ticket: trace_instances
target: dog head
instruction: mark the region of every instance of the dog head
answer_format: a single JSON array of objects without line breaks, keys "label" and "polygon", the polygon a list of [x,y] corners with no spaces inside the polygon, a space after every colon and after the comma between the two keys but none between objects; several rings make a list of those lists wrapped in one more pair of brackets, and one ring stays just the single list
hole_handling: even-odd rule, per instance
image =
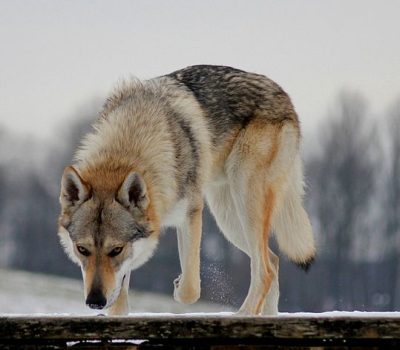
[{"label": "dog head", "polygon": [[99,191],[81,177],[79,173],[73,166],[66,168],[62,177],[60,198],[61,208],[61,214],[59,218],[59,236],[64,249],[72,260],[81,266],[83,277],[86,303],[90,308],[101,309],[110,307],[117,299],[128,272],[144,263],[152,256],[158,241],[158,229],[153,221],[149,212],[150,202],[145,182],[137,172],[129,172],[118,188],[113,191]]}]

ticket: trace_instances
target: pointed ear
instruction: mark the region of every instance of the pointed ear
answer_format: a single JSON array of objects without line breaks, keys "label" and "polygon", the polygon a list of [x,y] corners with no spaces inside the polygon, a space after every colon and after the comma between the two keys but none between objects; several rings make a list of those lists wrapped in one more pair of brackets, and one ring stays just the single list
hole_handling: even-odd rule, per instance
[{"label": "pointed ear", "polygon": [[77,204],[81,203],[90,198],[91,194],[91,189],[90,185],[83,180],[80,176],[77,170],[72,166],[67,166],[64,171],[61,182],[61,188],[60,201],[62,205],[69,206],[73,206]]},{"label": "pointed ear", "polygon": [[129,209],[139,208],[142,212],[148,207],[149,201],[145,182],[139,174],[135,172],[130,172],[126,177],[119,190],[117,194],[117,200],[124,206]]}]

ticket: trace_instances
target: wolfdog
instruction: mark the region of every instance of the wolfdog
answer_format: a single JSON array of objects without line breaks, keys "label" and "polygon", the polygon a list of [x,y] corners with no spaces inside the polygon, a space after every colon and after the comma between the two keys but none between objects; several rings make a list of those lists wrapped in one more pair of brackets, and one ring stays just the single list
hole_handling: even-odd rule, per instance
[{"label": "wolfdog", "polygon": [[82,267],[86,304],[93,309],[108,309],[108,315],[120,315],[129,313],[128,294],[130,272],[146,262],[154,252],[162,229],[169,226],[176,227],[182,274],[174,281],[174,299],[183,303],[194,303],[200,297],[200,246],[202,230],[202,212],[205,199],[219,227],[228,240],[250,257],[251,280],[248,293],[239,311],[243,315],[277,315],[279,294],[278,273],[278,258],[269,247],[269,234],[273,231],[281,251],[302,268],[307,268],[313,261],[315,250],[312,228],[302,203],[304,191],[301,159],[299,153],[300,133],[298,117],[287,94],[275,83],[264,76],[224,66],[198,65],[179,70],[167,75],[144,81],[134,79],[121,83],[108,98],[92,131],[86,135],[76,153],[73,165],[66,167],[61,180],[59,235],[62,244],[70,258]]}]

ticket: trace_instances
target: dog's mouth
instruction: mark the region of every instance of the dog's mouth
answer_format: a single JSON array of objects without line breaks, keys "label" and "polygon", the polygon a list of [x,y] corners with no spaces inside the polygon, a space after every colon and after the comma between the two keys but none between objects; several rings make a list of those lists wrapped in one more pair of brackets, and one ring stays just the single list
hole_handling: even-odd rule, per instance
[{"label": "dog's mouth", "polygon": [[111,295],[107,300],[106,305],[104,301],[101,303],[99,303],[87,302],[87,304],[90,308],[95,309],[105,309],[110,307],[115,303],[119,296],[123,287],[127,275],[125,274],[123,277],[120,285],[119,288],[114,289]]},{"label": "dog's mouth", "polygon": [[126,278],[126,274],[125,274],[122,279],[119,288],[114,289],[114,290],[111,297],[110,296],[109,302],[106,307],[107,308],[108,308],[115,303],[118,298],[120,293],[123,288],[124,283]]}]

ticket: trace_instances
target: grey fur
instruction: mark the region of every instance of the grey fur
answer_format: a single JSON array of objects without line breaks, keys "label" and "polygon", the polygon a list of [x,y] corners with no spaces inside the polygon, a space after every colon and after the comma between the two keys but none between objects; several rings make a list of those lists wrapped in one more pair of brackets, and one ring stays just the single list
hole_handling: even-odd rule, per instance
[{"label": "grey fur", "polygon": [[[303,177],[299,153],[300,132],[298,119],[289,97],[276,83],[261,75],[221,66],[200,65],[190,67],[143,82],[135,80],[124,83],[108,98],[92,133],[87,134],[76,154],[76,163],[66,168],[63,174],[60,201],[62,206],[59,231],[60,239],[71,259],[84,267],[87,260],[92,261],[83,272],[87,294],[98,299],[96,294],[101,288],[111,314],[127,314],[127,275],[151,257],[157,245],[161,228],[169,226],[176,227],[182,273],[174,282],[174,297],[178,302],[193,303],[200,297],[200,250],[203,201],[207,200],[217,223],[228,239],[250,256],[252,278],[248,294],[240,310],[244,314],[261,314],[266,304],[268,314],[276,314],[278,298],[278,259],[268,247],[268,232],[274,227],[280,248],[295,262],[307,269],[315,253],[311,225],[302,205]],[[88,300],[89,305],[103,307],[102,303]],[[265,303],[270,287],[272,297]]]},{"label": "grey fur", "polygon": [[197,65],[176,71],[168,75],[177,81],[179,85],[187,88],[192,92],[203,108],[213,134],[213,144],[219,144],[227,133],[238,127],[244,127],[258,114],[265,114],[269,121],[281,122],[287,119],[297,119],[287,95],[278,84],[262,75],[251,73],[225,66]]},{"label": "grey fur", "polygon": [[171,112],[167,114],[167,118],[170,134],[171,132],[171,138],[174,142],[175,157],[176,163],[176,174],[178,186],[178,197],[182,199],[192,186],[197,187],[197,176],[199,165],[198,141],[189,123],[179,113],[171,111]]}]

